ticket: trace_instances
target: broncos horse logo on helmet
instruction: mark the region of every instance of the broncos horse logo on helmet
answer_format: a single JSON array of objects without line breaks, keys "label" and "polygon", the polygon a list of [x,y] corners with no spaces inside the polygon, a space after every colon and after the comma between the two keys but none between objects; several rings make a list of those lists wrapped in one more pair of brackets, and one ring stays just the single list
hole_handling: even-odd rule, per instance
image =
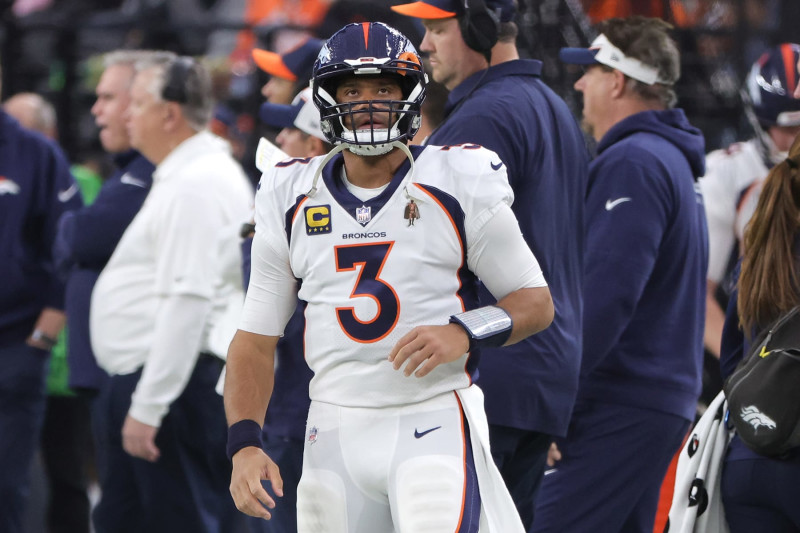
[{"label": "broncos horse logo on helmet", "polygon": [[[360,155],[381,155],[391,150],[393,142],[411,139],[421,125],[421,106],[425,97],[427,78],[415,47],[402,33],[382,22],[349,24],[334,34],[323,46],[313,68],[312,83],[313,101],[320,111],[322,132],[333,145],[345,144],[353,152]],[[335,99],[336,88],[344,76],[366,76],[387,75],[394,76],[401,86],[404,100],[374,100],[337,103]],[[390,117],[388,128],[352,129],[357,114],[388,113]]]}]

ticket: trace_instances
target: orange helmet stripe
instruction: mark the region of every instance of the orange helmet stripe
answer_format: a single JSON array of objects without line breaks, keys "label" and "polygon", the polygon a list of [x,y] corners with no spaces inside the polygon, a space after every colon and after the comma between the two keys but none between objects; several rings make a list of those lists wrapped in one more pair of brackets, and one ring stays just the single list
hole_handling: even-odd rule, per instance
[{"label": "orange helmet stripe", "polygon": [[787,84],[787,91],[790,95],[794,94],[797,81],[797,76],[795,55],[792,46],[788,44],[783,44],[781,47],[781,53],[784,63],[784,70],[786,74]]},{"label": "orange helmet stripe", "polygon": [[365,21],[362,25],[364,35],[365,49],[367,49],[368,48],[369,32],[370,23]]}]

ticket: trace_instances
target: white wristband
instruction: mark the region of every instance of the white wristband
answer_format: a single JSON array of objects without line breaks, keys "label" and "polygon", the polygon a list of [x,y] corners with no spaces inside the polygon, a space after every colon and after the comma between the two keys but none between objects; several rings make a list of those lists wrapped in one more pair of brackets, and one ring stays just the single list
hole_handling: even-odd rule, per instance
[{"label": "white wristband", "polygon": [[509,339],[513,326],[512,319],[505,310],[497,306],[487,306],[450,316],[450,322],[459,324],[466,332],[470,339],[469,351],[477,348],[502,346]]}]

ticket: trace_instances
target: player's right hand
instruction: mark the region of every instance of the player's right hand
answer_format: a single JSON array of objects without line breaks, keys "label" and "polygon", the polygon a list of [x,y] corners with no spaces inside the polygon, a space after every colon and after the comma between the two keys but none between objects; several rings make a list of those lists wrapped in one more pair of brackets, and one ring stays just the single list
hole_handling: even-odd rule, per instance
[{"label": "player's right hand", "polygon": [[248,515],[269,520],[271,516],[267,508],[271,509],[275,508],[275,502],[269,495],[262,485],[262,480],[270,480],[273,491],[279,497],[283,497],[283,483],[277,464],[259,448],[252,446],[239,450],[232,458],[233,469],[231,479],[230,492],[238,510]]}]

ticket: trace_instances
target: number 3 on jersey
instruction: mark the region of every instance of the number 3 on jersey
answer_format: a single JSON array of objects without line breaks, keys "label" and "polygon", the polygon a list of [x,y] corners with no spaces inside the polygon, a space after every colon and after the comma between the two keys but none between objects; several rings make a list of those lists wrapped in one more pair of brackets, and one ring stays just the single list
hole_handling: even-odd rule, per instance
[{"label": "number 3 on jersey", "polygon": [[335,247],[336,271],[341,272],[355,271],[360,266],[357,281],[349,298],[367,297],[374,300],[377,306],[377,313],[371,320],[363,321],[357,317],[353,307],[337,307],[336,311],[339,324],[346,335],[356,341],[363,343],[374,343],[385,337],[396,325],[399,315],[399,301],[396,293],[392,287],[380,278],[381,271],[393,246],[393,242],[360,244]]}]

